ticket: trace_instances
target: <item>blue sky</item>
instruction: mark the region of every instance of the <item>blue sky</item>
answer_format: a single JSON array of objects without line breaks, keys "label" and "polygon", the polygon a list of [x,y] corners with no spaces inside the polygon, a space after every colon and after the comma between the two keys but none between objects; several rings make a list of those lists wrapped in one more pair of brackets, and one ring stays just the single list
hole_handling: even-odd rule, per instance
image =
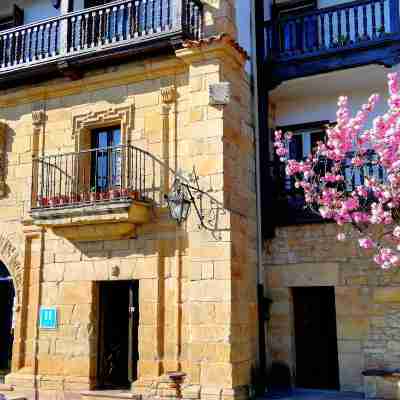
[{"label": "blue sky", "polygon": [[238,40],[241,46],[245,48],[250,55],[251,48],[251,38],[250,15],[251,15],[250,8],[250,0],[235,0],[236,10],[236,14],[238,30]]}]

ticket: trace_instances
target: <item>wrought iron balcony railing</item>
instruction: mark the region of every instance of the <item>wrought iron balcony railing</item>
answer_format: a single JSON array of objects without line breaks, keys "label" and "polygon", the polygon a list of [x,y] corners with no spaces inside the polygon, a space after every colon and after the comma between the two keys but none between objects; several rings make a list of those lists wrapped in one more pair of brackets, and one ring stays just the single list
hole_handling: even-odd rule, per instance
[{"label": "wrought iron balcony railing", "polygon": [[41,209],[74,207],[89,204],[134,200],[142,202],[161,203],[162,199],[162,184],[164,177],[162,163],[149,153],[135,147],[126,145],[112,147],[91,149],[73,153],[46,156],[33,160],[32,210],[36,211]]},{"label": "wrought iron balcony railing", "polygon": [[[275,225],[287,225],[317,222],[321,222],[322,218],[318,214],[305,204],[303,190],[295,188],[295,181],[292,177],[288,177],[285,172],[285,164],[279,162],[269,164],[270,176],[274,193],[274,200],[276,208],[279,209],[279,220],[275,221]],[[369,156],[369,162],[362,167],[356,167],[352,165],[350,156],[343,165],[342,173],[345,178],[344,185],[344,189],[349,192],[353,191],[357,186],[365,184],[365,178],[374,178],[381,182],[386,179],[386,173],[382,166],[375,163],[375,157],[372,152]],[[324,164],[321,168],[326,168]]]},{"label": "wrought iron balcony railing", "polygon": [[105,5],[74,12],[4,31],[0,35],[0,79],[11,72],[21,71],[28,68],[43,66],[55,65],[59,62],[73,63],[77,61],[89,63],[88,58],[96,55],[97,59],[103,57],[107,54],[116,53],[120,56],[124,54],[132,53],[140,47],[159,48],[164,39],[170,40],[183,39],[197,39],[201,36],[202,28],[202,4],[200,0],[123,0],[109,3]]},{"label": "wrought iron balcony railing", "polygon": [[[265,23],[265,50],[268,63],[286,65],[286,70],[281,72],[281,80],[289,79],[319,73],[328,70],[361,65],[369,63],[378,62],[390,64],[393,60],[387,46],[397,46],[400,33],[399,5],[398,0],[357,0],[330,7],[322,8],[290,16],[283,16]],[[361,57],[359,53],[366,50],[370,52]],[[305,64],[310,60],[310,66]]]}]

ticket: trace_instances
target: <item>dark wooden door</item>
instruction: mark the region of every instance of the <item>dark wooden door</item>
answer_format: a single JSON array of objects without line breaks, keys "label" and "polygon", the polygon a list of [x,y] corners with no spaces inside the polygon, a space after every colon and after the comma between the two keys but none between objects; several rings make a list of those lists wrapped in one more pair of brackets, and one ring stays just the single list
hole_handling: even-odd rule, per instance
[{"label": "dark wooden door", "polygon": [[138,281],[122,281],[120,282],[101,282],[99,290],[100,304],[99,354],[98,373],[98,383],[99,387],[108,388],[128,388],[133,381],[137,379],[138,343],[138,324],[139,320],[138,293]]},{"label": "dark wooden door", "polygon": [[339,390],[339,375],[335,303],[335,295],[333,287],[308,287],[306,288],[294,288],[293,293],[295,325],[296,365],[296,386],[303,388],[328,389]]}]

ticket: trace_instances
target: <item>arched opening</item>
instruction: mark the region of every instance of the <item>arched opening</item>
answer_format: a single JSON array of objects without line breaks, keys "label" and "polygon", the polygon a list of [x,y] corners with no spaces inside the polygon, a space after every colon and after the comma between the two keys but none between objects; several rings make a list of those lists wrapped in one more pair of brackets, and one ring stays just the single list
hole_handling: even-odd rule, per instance
[{"label": "arched opening", "polygon": [[3,380],[5,375],[10,372],[11,366],[12,347],[14,330],[13,321],[13,309],[15,293],[12,277],[4,264],[0,260],[0,384]]}]

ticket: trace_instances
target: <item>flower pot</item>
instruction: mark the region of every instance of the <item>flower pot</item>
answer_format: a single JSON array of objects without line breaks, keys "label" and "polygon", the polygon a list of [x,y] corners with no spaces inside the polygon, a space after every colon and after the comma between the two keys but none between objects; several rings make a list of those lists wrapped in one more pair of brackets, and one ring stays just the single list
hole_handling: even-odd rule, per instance
[{"label": "flower pot", "polygon": [[96,192],[91,192],[89,198],[91,203],[92,202],[96,202],[98,199],[98,193]]},{"label": "flower pot", "polygon": [[109,198],[112,200],[120,198],[120,191],[117,189],[111,189],[109,192]]},{"label": "flower pot", "polygon": [[46,197],[40,197],[38,198],[38,202],[40,206],[41,207],[48,207],[49,205],[49,199]]},{"label": "flower pot", "polygon": [[130,197],[135,200],[139,200],[140,197],[139,192],[140,191],[138,191],[134,190],[136,191],[131,191],[130,193]]},{"label": "flower pot", "polygon": [[109,200],[110,197],[108,192],[101,192],[99,195],[100,200],[102,201]]},{"label": "flower pot", "polygon": [[49,199],[49,203],[50,207],[52,207],[57,206],[60,202],[60,200],[58,196],[57,197],[53,197]]},{"label": "flower pot", "polygon": [[121,188],[120,195],[121,197],[125,198],[129,197],[129,190],[127,188],[123,188],[122,190]]},{"label": "flower pot", "polygon": [[70,203],[70,197],[66,195],[62,196],[60,196],[59,203],[61,205],[65,205]]}]

